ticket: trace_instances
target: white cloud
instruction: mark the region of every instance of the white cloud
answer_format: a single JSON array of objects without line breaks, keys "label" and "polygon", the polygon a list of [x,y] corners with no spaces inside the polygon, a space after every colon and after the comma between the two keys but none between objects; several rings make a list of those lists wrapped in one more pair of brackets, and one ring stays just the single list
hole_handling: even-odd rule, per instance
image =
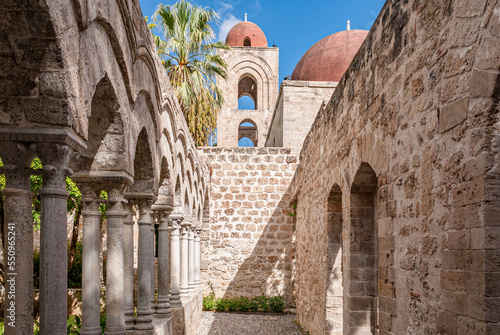
[{"label": "white cloud", "polygon": [[235,8],[231,5],[231,4],[223,2],[217,2],[218,7],[216,11],[221,17],[228,12],[229,12]]},{"label": "white cloud", "polygon": [[252,4],[252,8],[254,9],[254,13],[257,14],[260,12],[261,8],[260,2],[261,1],[257,0]]},{"label": "white cloud", "polygon": [[243,20],[238,19],[233,15],[229,12],[225,17],[221,24],[219,29],[218,40],[221,41],[225,41],[227,35],[231,28],[238,23],[242,21]]}]

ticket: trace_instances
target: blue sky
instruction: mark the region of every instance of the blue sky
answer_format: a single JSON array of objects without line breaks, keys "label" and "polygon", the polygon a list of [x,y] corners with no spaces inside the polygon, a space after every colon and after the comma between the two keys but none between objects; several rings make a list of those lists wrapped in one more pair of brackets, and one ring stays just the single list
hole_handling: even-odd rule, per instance
[{"label": "blue sky", "polygon": [[[266,35],[269,46],[278,45],[280,54],[279,73],[280,83],[286,75],[291,75],[296,65],[304,53],[316,42],[329,35],[347,29],[347,20],[350,20],[351,29],[362,29],[369,30],[377,17],[386,0],[311,0],[307,1],[291,0],[196,0],[191,2],[201,6],[207,6],[214,9],[221,18],[220,25],[215,28],[218,40],[225,40],[225,36],[232,26],[243,20],[247,12],[249,20],[259,25]],[[159,3],[174,4],[177,0],[140,0],[143,15],[151,17]],[[241,97],[239,109],[253,109],[253,103],[250,98]],[[239,146],[253,146],[250,140],[244,138],[240,141]]]},{"label": "blue sky", "polygon": [[[280,54],[280,72],[279,77],[281,82],[285,76],[291,75],[296,65],[304,53],[317,41],[333,33],[346,30],[347,20],[351,21],[351,29],[364,29],[369,30],[386,0],[313,0],[307,1],[295,0],[197,0],[192,2],[198,5],[211,7],[218,12],[221,17],[221,25],[216,30],[218,37],[223,38],[229,29],[238,22],[244,20],[244,15],[248,12],[248,20],[258,24],[266,35],[269,46],[278,45]],[[163,0],[140,0],[143,16],[151,16],[158,3],[173,4],[177,1]]]}]

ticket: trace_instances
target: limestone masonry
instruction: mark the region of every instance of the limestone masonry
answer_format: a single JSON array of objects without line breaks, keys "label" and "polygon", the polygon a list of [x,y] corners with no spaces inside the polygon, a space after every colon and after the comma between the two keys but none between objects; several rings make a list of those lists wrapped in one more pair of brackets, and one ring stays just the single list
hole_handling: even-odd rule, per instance
[{"label": "limestone masonry", "polygon": [[[343,31],[324,37],[305,54],[293,75],[280,84],[278,47],[269,47],[265,34],[256,24],[246,21],[233,26],[226,41],[232,48],[221,53],[229,65],[229,80],[217,80],[227,99],[218,117],[218,146],[196,148],[168,77],[156,53],[155,46],[137,0],[5,0],[0,2],[0,171],[5,177],[3,235],[16,231],[15,262],[5,272],[5,292],[17,291],[17,295],[4,294],[4,306],[15,306],[15,327],[6,323],[5,335],[33,335],[33,232],[30,164],[36,156],[42,163],[39,307],[40,335],[62,335],[67,333],[67,202],[66,177],[71,176],[82,192],[83,264],[81,300],[70,301],[71,308],[82,312],[82,334],[100,335],[101,304],[105,304],[106,334],[159,335],[195,335],[201,320],[203,296],[214,291],[218,297],[280,295],[297,308],[297,323],[310,335],[438,335],[500,335],[500,0],[388,0],[370,31]],[[251,97],[255,110],[238,110],[238,98]],[[106,254],[105,296],[101,299],[100,271]],[[106,237],[102,239],[100,204],[106,204]],[[252,142],[253,148],[237,147],[242,139]],[[107,191],[108,200],[98,198],[102,190]],[[9,255],[8,242],[2,255]]]}]

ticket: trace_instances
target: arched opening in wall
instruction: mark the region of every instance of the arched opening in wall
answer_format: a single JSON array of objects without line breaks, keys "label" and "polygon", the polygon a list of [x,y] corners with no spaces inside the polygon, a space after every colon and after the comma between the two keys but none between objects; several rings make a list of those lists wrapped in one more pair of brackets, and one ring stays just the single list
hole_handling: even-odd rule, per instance
[{"label": "arched opening in wall", "polygon": [[91,104],[91,114],[88,122],[88,132],[87,149],[82,153],[79,161],[79,165],[76,170],[88,171],[93,170],[118,170],[123,169],[126,161],[124,158],[125,150],[124,128],[115,91],[108,77],[104,76],[96,86],[95,92]]},{"label": "arched opening in wall", "polygon": [[349,320],[344,333],[353,333],[357,331],[361,333],[376,333],[378,326],[378,314],[377,253],[377,222],[376,218],[377,208],[376,196],[377,186],[377,176],[369,164],[363,162],[354,178],[353,184],[351,188],[349,213],[350,219],[348,248],[346,260],[346,268],[347,277],[344,282],[348,288],[345,315],[344,319]]},{"label": "arched opening in wall", "polygon": [[186,221],[190,219],[191,217],[191,211],[190,207],[189,196],[186,190],[184,198],[184,209],[183,211],[184,217]]},{"label": "arched opening in wall", "polygon": [[[257,86],[255,78],[254,78],[248,74],[244,74],[240,79],[238,83],[238,109],[251,109],[255,110],[258,108],[257,93]],[[242,101],[242,97],[247,97],[245,98]],[[242,108],[240,108],[240,101],[241,105]],[[250,100],[246,99],[249,98]]]},{"label": "arched opening in wall", "polygon": [[342,207],[342,191],[337,183],[332,188],[328,197],[326,208],[327,251],[326,282],[326,334],[332,335],[342,333],[343,325],[343,257],[342,246],[343,238],[342,234],[343,230]]},{"label": "arched opening in wall", "polygon": [[174,192],[174,213],[181,214],[183,213],[182,203],[182,199],[181,186],[180,177],[178,176],[176,180]]},{"label": "arched opening in wall", "polygon": [[243,45],[246,46],[251,46],[251,39],[249,37],[245,37]]},{"label": "arched opening in wall", "polygon": [[132,187],[133,192],[151,193],[155,186],[154,171],[152,155],[147,131],[144,127],[138,136],[135,154],[134,163],[134,183]]},{"label": "arched opening in wall", "polygon": [[238,147],[257,147],[258,143],[258,130],[256,124],[252,120],[246,119],[240,123],[238,130]]}]

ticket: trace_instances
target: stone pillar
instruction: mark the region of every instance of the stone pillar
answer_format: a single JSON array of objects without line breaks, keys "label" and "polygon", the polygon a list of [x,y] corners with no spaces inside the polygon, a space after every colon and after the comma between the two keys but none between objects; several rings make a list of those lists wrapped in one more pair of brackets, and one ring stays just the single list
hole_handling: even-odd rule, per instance
[{"label": "stone pillar", "polygon": [[42,187],[40,191],[41,203],[40,271],[40,335],[65,335],[67,330],[67,199],[69,194],[66,188],[66,177],[72,173],[68,166],[71,150],[67,145],[54,143],[45,143],[34,145],[43,163],[42,178]]},{"label": "stone pillar", "polygon": [[159,190],[159,194],[157,202],[151,208],[156,212],[156,216],[159,224],[158,231],[158,294],[155,317],[162,318],[167,318],[171,316],[169,297],[170,263],[169,265],[170,249],[170,240],[168,222],[168,218],[173,208],[173,199],[170,182],[165,178]]},{"label": "stone pillar", "polygon": [[124,210],[123,206],[124,198],[124,186],[114,188],[109,192],[108,199],[109,207],[107,211],[107,252],[106,275],[106,329],[105,334],[125,334],[124,289],[124,251],[123,247],[124,239]]},{"label": "stone pillar", "polygon": [[150,247],[150,251],[152,254],[152,260],[150,264],[152,276],[151,274],[151,308],[153,312],[153,316],[156,311],[156,302],[155,281],[156,272],[155,259],[156,243],[155,232],[155,224],[154,222],[152,226],[151,224],[151,234],[152,244]]},{"label": "stone pillar", "polygon": [[183,222],[181,226],[181,260],[180,283],[180,295],[181,299],[185,298],[189,296],[189,277],[188,279],[189,271],[189,246],[188,242],[189,236],[189,230],[191,225],[190,218],[186,218]]},{"label": "stone pillar", "polygon": [[196,288],[202,287],[201,286],[201,254],[200,241],[201,227],[197,226],[195,230],[194,245],[194,255],[195,261],[194,259],[195,268],[194,270],[195,276],[194,280]]},{"label": "stone pillar", "polygon": [[169,216],[169,220],[171,227],[170,235],[171,239],[170,252],[170,264],[171,268],[170,283],[170,303],[172,308],[181,308],[182,306],[180,298],[180,280],[181,266],[180,243],[180,234],[181,226],[183,219],[182,215],[177,214],[173,214]]},{"label": "stone pillar", "polygon": [[158,230],[158,295],[156,309],[156,315],[160,318],[166,318],[171,316],[169,297],[170,266],[169,262],[170,250],[170,240],[168,222],[168,212],[162,211],[157,214],[158,215],[160,223]]},{"label": "stone pillar", "polygon": [[25,145],[9,143],[0,144],[0,153],[5,165],[0,173],[5,173],[6,179],[6,188],[2,189],[2,194],[5,198],[4,208],[5,212],[5,224],[4,229],[5,243],[4,247],[5,285],[4,323],[6,335],[28,335],[33,334],[33,234],[32,211],[32,199],[33,195],[30,188],[30,164],[34,156]]},{"label": "stone pillar", "polygon": [[91,184],[84,183],[78,185],[82,195],[82,199],[83,207],[82,211],[83,221],[83,239],[82,262],[82,324],[81,335],[101,335],[100,318],[100,226],[101,214],[99,210],[99,202],[98,191],[93,188]]},{"label": "stone pillar", "polygon": [[125,323],[125,327],[127,331],[134,329],[135,317],[133,316],[134,312],[134,229],[134,222],[132,204],[129,202],[124,204],[124,212],[125,216],[124,223],[124,301]]},{"label": "stone pillar", "polygon": [[194,236],[195,232],[194,230],[194,226],[189,227],[188,238],[188,282],[189,292],[194,292],[195,290],[195,255]]},{"label": "stone pillar", "polygon": [[151,277],[154,275],[151,272],[152,253],[151,248],[153,241],[151,230],[153,223],[151,208],[155,196],[151,195],[138,199],[140,214],[140,218],[138,222],[139,226],[138,264],[138,287],[137,310],[137,316],[134,330],[141,330],[141,334],[153,334],[154,330],[151,306]]}]

